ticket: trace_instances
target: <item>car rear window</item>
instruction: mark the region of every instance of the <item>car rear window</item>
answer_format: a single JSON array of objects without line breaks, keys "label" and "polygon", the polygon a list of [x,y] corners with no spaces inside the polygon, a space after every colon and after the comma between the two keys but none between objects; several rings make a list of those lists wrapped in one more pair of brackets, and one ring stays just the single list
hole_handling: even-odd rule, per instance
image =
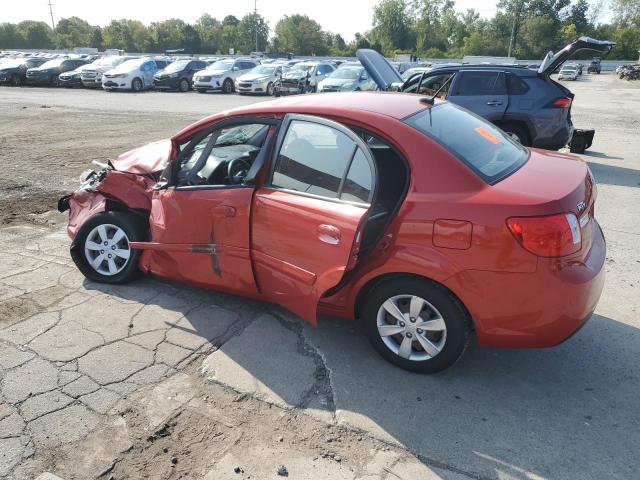
[{"label": "car rear window", "polygon": [[522,166],[528,160],[528,150],[515,141],[507,134],[482,118],[463,108],[451,103],[444,103],[422,110],[405,119],[404,122],[438,142],[454,154],[485,181],[490,184],[494,184],[505,178]]}]

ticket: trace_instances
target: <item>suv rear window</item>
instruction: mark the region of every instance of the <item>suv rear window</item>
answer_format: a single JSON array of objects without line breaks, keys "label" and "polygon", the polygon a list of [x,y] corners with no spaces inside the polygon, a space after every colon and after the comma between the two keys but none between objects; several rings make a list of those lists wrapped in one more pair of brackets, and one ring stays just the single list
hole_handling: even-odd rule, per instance
[{"label": "suv rear window", "polygon": [[405,119],[405,123],[425,134],[444,146],[454,154],[485,181],[490,184],[494,184],[508,176],[522,166],[528,160],[528,150],[512,139],[504,132],[482,118],[459,106],[449,103],[443,103],[433,107],[422,110]]}]

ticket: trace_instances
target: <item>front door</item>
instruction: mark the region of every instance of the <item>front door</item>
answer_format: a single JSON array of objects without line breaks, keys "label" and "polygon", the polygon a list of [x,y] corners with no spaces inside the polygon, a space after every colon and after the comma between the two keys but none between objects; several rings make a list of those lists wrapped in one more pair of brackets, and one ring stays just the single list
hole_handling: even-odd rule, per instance
[{"label": "front door", "polygon": [[149,251],[142,263],[154,274],[171,278],[178,277],[188,282],[238,293],[257,293],[250,258],[250,219],[254,186],[246,182],[248,176],[265,158],[268,140],[274,135],[276,126],[272,120],[246,119],[224,123],[199,132],[179,146],[180,152],[165,173],[170,179],[170,187],[154,192],[150,217],[151,241],[145,248]]},{"label": "front door", "polygon": [[317,304],[322,295],[341,281],[359,242],[359,234],[373,197],[376,171],[373,158],[366,144],[350,130],[335,122],[320,118],[300,115],[287,115],[280,130],[272,164],[263,187],[256,191],[253,202],[251,246],[254,270],[260,291],[269,300],[279,304],[315,325]]}]

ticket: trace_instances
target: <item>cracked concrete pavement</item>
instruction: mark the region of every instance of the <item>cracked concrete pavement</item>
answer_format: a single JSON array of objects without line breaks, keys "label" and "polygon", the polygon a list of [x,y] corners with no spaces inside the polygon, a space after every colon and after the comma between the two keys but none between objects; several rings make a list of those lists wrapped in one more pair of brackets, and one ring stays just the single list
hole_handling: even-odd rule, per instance
[{"label": "cracked concrete pavement", "polygon": [[[577,335],[556,348],[544,350],[501,350],[472,347],[455,367],[438,375],[424,376],[404,372],[382,361],[369,346],[357,325],[324,317],[316,329],[274,306],[147,277],[127,286],[105,286],[86,281],[71,262],[61,216],[53,212],[0,228],[0,478],[17,479],[48,478],[78,479],[173,478],[277,478],[276,466],[286,465],[290,478],[379,480],[416,479],[635,479],[640,466],[639,374],[636,366],[640,351],[640,253],[636,245],[640,234],[640,166],[636,119],[626,105],[640,106],[640,89],[611,90],[602,78],[572,86],[577,95],[573,113],[575,125],[597,127],[595,145],[586,157],[599,185],[596,215],[604,229],[608,244],[606,287],[595,315]],[[597,100],[607,91],[610,106]]]}]

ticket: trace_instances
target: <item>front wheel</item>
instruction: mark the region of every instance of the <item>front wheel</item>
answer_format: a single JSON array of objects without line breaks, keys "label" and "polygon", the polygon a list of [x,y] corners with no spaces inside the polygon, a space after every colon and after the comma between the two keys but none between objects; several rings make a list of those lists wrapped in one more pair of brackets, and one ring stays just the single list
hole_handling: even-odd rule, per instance
[{"label": "front wheel", "polygon": [[404,369],[421,373],[434,373],[445,369],[454,364],[460,357],[469,343],[471,328],[471,320],[464,307],[447,289],[429,280],[409,277],[391,279],[384,281],[373,289],[365,300],[363,312],[363,321],[370,341],[376,350],[388,361]]},{"label": "front wheel", "polygon": [[274,87],[273,83],[271,82],[267,85],[266,94],[267,96],[271,96],[273,95]]},{"label": "front wheel", "polygon": [[142,81],[138,78],[134,78],[131,85],[132,85],[132,89],[134,92],[138,92],[142,91],[143,87]]},{"label": "front wheel", "polygon": [[190,85],[187,79],[181,79],[178,86],[179,91],[184,93],[189,91],[190,87]]},{"label": "front wheel", "polygon": [[226,79],[223,83],[222,89],[223,93],[228,94],[232,93],[234,89],[234,87],[233,83],[231,79]]},{"label": "front wheel", "polygon": [[74,262],[81,272],[90,280],[102,283],[119,284],[126,283],[134,279],[139,275],[138,262],[141,251],[130,248],[130,241],[145,241],[147,237],[146,230],[141,221],[132,215],[119,212],[105,212],[93,216],[82,225],[71,247],[71,255]]},{"label": "front wheel", "polygon": [[23,80],[21,76],[19,75],[15,75],[14,73],[11,78],[11,82],[13,86],[19,87],[23,85]]}]

